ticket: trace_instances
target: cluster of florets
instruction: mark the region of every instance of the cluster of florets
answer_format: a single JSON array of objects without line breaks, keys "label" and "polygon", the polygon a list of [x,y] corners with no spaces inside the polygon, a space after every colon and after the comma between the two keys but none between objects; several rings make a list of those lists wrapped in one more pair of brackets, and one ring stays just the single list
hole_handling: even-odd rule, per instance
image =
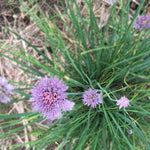
[{"label": "cluster of florets", "polygon": [[91,107],[95,108],[97,105],[102,103],[102,93],[98,93],[98,90],[92,90],[92,88],[90,88],[86,91],[85,92],[83,96],[83,101],[85,104],[86,105],[90,106],[91,104]]},{"label": "cluster of florets", "polygon": [[150,16],[148,15],[143,16],[139,15],[137,19],[135,24],[134,25],[135,28],[140,30],[145,29],[143,30],[148,29],[150,28]]},{"label": "cluster of florets", "polygon": [[0,102],[2,103],[6,103],[10,102],[9,94],[10,96],[13,92],[14,87],[9,83],[8,84],[8,80],[6,78],[0,77]]},{"label": "cluster of florets", "polygon": [[[56,77],[54,77],[50,79],[46,76],[45,78],[41,80],[40,84],[32,89],[32,96],[31,100],[33,103],[33,108],[35,111],[39,111],[44,116],[52,120],[58,119],[62,117],[62,111],[67,111],[72,110],[75,103],[71,101],[67,100],[67,94],[66,92],[68,88],[63,82]],[[98,91],[100,90],[95,90],[91,88],[88,89],[88,90],[84,92],[83,97],[83,103],[88,106],[92,106],[90,107],[95,108],[99,105],[102,104],[103,98],[102,92]],[[116,100],[116,101],[119,106],[119,109],[128,107],[130,104],[130,100],[125,97],[125,96],[118,100]]]},{"label": "cluster of florets", "polygon": [[117,105],[119,105],[119,109],[123,108],[122,107],[126,108],[126,107],[130,106],[130,100],[124,96],[122,97],[118,100],[117,101]]},{"label": "cluster of florets", "polygon": [[32,89],[32,96],[31,100],[33,103],[33,109],[36,111],[38,111],[48,118],[52,120],[58,119],[61,118],[62,114],[61,110],[62,111],[67,111],[72,110],[73,106],[74,106],[74,102],[67,100],[67,93],[64,92],[69,88],[63,83],[63,82],[56,77],[54,77],[50,79],[48,77],[44,77],[46,78],[42,79],[39,85]]}]

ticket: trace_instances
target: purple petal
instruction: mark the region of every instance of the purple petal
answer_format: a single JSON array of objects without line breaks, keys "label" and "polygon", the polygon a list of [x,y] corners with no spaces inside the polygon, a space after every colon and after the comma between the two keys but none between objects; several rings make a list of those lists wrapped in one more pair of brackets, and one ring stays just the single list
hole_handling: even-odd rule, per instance
[{"label": "purple petal", "polygon": [[5,95],[0,95],[0,100],[1,102],[6,104],[7,103],[11,101],[9,97]]}]

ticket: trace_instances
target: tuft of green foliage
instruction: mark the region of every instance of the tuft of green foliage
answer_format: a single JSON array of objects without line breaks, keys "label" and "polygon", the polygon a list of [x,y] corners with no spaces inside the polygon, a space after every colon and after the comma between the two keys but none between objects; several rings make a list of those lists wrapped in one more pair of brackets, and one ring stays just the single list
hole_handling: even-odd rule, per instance
[{"label": "tuft of green foliage", "polygon": [[[14,45],[13,47],[0,40],[0,45],[3,45],[3,49],[6,53],[0,53],[2,55],[18,64],[18,67],[23,70],[32,78],[36,80],[45,76],[46,73],[50,77],[56,75],[63,80],[69,86],[68,95],[68,99],[75,102],[76,104],[73,110],[64,114],[62,118],[54,123],[51,127],[43,127],[42,129],[38,126],[33,125],[43,119],[39,113],[30,111],[22,114],[1,114],[0,119],[5,120],[1,123],[1,129],[6,131],[0,135],[0,139],[14,138],[14,133],[18,133],[26,127],[30,125],[34,130],[29,134],[39,137],[35,140],[27,143],[11,145],[10,149],[16,149],[28,144],[30,149],[34,148],[40,150],[47,147],[53,143],[57,142],[61,143],[58,148],[59,150],[63,149],[70,150],[80,150],[89,148],[93,150],[121,150],[150,149],[149,141],[150,135],[148,131],[150,127],[148,122],[150,114],[149,110],[150,106],[150,91],[148,88],[150,84],[150,40],[149,36],[150,30],[144,31],[138,31],[133,28],[135,22],[140,12],[143,8],[144,0],[142,0],[137,10],[130,23],[129,22],[130,1],[126,1],[122,0],[119,5],[120,11],[118,17],[118,11],[117,4],[111,5],[111,12],[107,24],[102,28],[100,18],[99,22],[93,11],[93,4],[91,0],[83,0],[87,10],[87,17],[83,16],[81,9],[76,0],[66,0],[65,4],[60,0],[60,3],[64,10],[64,14],[58,14],[50,5],[49,7],[55,14],[48,17],[45,15],[37,1],[35,1],[37,8],[41,15],[37,15],[34,10],[27,5],[24,1],[20,0],[20,2],[25,11],[41,30],[45,36],[43,40],[45,44],[49,43],[54,57],[51,60],[48,56],[48,51],[45,46],[44,53],[18,34],[5,27],[5,29],[12,33],[31,47],[42,57],[44,61],[38,59],[22,48]],[[95,109],[85,106],[82,101],[82,93],[90,87],[103,91],[103,103]],[[23,89],[19,88],[14,90],[25,97],[22,99],[12,101],[8,104],[0,106],[2,109],[11,104],[20,101],[29,100],[30,96],[25,90],[32,89],[34,85],[29,85]],[[131,100],[131,106],[125,109],[117,109],[116,100],[125,95]],[[28,120],[28,124],[17,127],[14,125],[18,125],[24,120]],[[58,19],[67,33],[63,33],[57,22]],[[131,135],[127,132],[132,128],[133,134]],[[98,5],[101,7],[101,0]],[[25,85],[27,83],[17,83]],[[16,57],[11,57],[11,54]],[[21,137],[25,135],[22,133]]]}]

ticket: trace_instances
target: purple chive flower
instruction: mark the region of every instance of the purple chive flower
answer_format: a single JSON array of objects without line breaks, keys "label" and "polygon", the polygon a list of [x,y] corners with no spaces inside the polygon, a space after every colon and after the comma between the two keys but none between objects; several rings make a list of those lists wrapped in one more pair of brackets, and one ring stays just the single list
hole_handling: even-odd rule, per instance
[{"label": "purple chive flower", "polygon": [[9,95],[12,94],[14,87],[10,84],[9,84],[7,79],[2,77],[0,77],[0,102],[2,103],[6,103],[10,102],[10,100]]},{"label": "purple chive flower", "polygon": [[141,29],[140,30],[144,28],[145,29],[149,29],[150,27],[150,16],[148,15],[143,16],[139,15],[135,24],[134,23],[134,27],[137,29]]},{"label": "purple chive flower", "polygon": [[48,119],[53,120],[61,118],[62,114],[61,111],[63,110],[65,111],[72,110],[73,106],[74,106],[74,102],[72,102],[66,99],[67,95],[68,94],[64,93],[68,88],[63,82],[56,77],[54,77],[50,79],[48,77],[44,77],[46,78],[42,79],[38,86],[34,87],[32,90],[32,96],[31,100],[33,103],[33,110],[41,112],[44,117],[46,116]]},{"label": "purple chive flower", "polygon": [[122,97],[120,98],[122,99],[117,100],[117,105],[119,105],[119,109],[123,108],[122,107],[126,108],[126,107],[130,106],[130,100],[124,96]]},{"label": "purple chive flower", "polygon": [[134,132],[131,130],[129,130],[128,133],[131,134]]},{"label": "purple chive flower", "polygon": [[90,88],[86,91],[85,92],[83,95],[83,103],[84,101],[85,105],[89,105],[87,106],[91,105],[91,107],[95,108],[98,104],[102,103],[102,93],[98,93],[98,91],[96,90],[94,90]]}]

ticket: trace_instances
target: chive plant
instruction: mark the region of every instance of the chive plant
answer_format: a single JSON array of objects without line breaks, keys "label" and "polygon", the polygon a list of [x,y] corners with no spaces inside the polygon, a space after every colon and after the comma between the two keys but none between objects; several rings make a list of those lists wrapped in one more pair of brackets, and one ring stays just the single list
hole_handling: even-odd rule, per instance
[{"label": "chive plant", "polygon": [[[18,88],[13,90],[25,97],[21,99],[16,99],[0,107],[4,108],[12,104],[21,101],[28,101],[32,105],[36,105],[36,110],[28,109],[26,113],[18,114],[1,114],[0,117],[3,121],[1,124],[1,130],[5,131],[0,136],[0,138],[4,140],[8,138],[13,139],[15,133],[20,134],[21,138],[25,135],[19,132],[30,125],[33,131],[28,134],[38,137],[36,139],[22,144],[15,144],[10,146],[10,149],[17,149],[29,144],[29,149],[36,148],[34,149],[41,150],[56,142],[60,144],[56,149],[77,150],[89,149],[96,150],[121,150],[150,149],[149,143],[150,135],[149,130],[150,128],[149,123],[150,93],[149,89],[150,77],[150,46],[149,29],[138,29],[134,27],[137,19],[143,8],[147,8],[148,5],[144,6],[144,0],[141,1],[132,19],[130,17],[130,0],[126,1],[122,0],[111,4],[111,10],[109,18],[105,26],[101,27],[101,17],[98,19],[93,10],[94,1],[88,0],[84,0],[83,4],[86,9],[87,17],[83,15],[77,0],[71,0],[59,1],[63,9],[63,14],[58,13],[54,8],[49,7],[54,13],[46,16],[39,5],[38,1],[34,1],[37,7],[40,15],[37,15],[34,10],[27,5],[24,1],[19,0],[25,12],[29,15],[31,20],[38,26],[45,35],[43,41],[47,44],[48,42],[51,48],[53,57],[50,59],[48,56],[49,51],[45,48],[44,53],[35,46],[15,32],[5,27],[4,28],[22,40],[27,44],[42,57],[44,61],[38,59],[28,52],[21,48],[14,45],[13,47],[1,41],[0,42],[6,52],[0,54],[18,64],[18,67],[27,73],[29,77],[35,80],[41,79],[43,81],[44,76],[48,80],[45,84],[38,82],[42,88],[38,89],[38,85],[29,85],[20,82],[15,84],[24,84],[28,88]],[[49,116],[53,109],[53,105],[60,108],[59,112],[62,116],[52,116],[56,119],[50,127],[42,125],[34,125]],[[68,101],[71,105],[71,110],[66,112],[65,106]],[[30,94],[25,91],[31,89],[36,90],[36,94]],[[28,123],[23,126],[18,125],[24,120],[28,120]],[[66,100],[63,106],[59,103],[59,99],[63,94],[61,101]],[[58,19],[65,30],[64,33],[58,24]],[[40,112],[41,106],[49,110],[45,112],[43,108]],[[102,1],[98,1],[100,11]],[[56,82],[52,80],[54,76],[58,78]],[[34,98],[34,104],[30,100]],[[52,113],[57,115],[58,111]],[[12,57],[8,53],[9,53],[16,57]],[[46,1],[42,1],[48,5]],[[100,16],[104,14],[99,13]],[[67,88],[63,89],[62,86]]]}]

